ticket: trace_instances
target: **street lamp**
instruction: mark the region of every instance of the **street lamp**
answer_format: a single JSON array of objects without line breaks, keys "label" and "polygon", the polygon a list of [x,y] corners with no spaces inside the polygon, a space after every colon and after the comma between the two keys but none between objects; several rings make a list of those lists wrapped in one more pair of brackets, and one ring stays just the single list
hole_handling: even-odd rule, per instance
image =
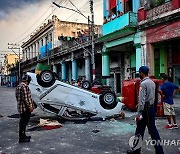
[{"label": "street lamp", "polygon": [[[81,15],[87,19],[88,19],[88,22],[91,22],[91,36],[92,34],[91,39],[92,51],[90,55],[91,55],[92,72],[93,76],[93,80],[95,80],[95,58],[94,43],[94,17],[93,4],[93,0],[89,0],[90,4],[90,8],[92,19],[93,20],[89,20],[89,18],[88,18],[83,14],[76,8],[78,10],[76,10],[62,6],[54,2],[52,3],[55,5],[60,8],[62,8],[70,10],[75,12]],[[75,5],[70,1],[73,6]],[[89,50],[88,53],[90,53]],[[87,51],[86,49],[85,51]]]}]

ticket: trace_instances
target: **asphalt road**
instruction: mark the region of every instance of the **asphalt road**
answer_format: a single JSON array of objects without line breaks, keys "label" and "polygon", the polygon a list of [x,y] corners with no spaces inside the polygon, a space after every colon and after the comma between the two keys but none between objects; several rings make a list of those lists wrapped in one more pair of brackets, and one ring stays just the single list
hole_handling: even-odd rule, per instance
[{"label": "asphalt road", "polygon": [[[0,87],[0,153],[5,154],[15,153],[36,154],[41,153],[46,154],[81,154],[125,154],[129,147],[128,142],[130,137],[133,136],[136,127],[135,123],[134,118],[135,113],[129,111],[125,111],[126,117],[125,119],[114,120],[98,121],[89,121],[85,123],[79,123],[66,121],[62,121],[62,127],[57,129],[47,130],[37,127],[37,126],[41,117],[42,118],[57,119],[37,108],[33,113],[35,115],[31,119],[28,128],[27,134],[32,136],[31,142],[19,144],[18,141],[18,124],[19,118],[8,117],[13,115],[18,114],[16,106],[16,102],[14,93],[16,89],[12,88]],[[179,141],[179,145],[175,144],[167,145],[163,147],[165,154],[176,154],[180,153],[180,129],[167,130],[163,128],[166,123],[167,122],[165,118],[157,118],[156,123],[162,140],[169,140],[171,143]],[[150,154],[154,153],[154,147],[151,145],[146,145],[146,142],[144,140],[142,150],[144,154]],[[180,125],[180,99],[176,99],[176,107],[177,121]],[[146,132],[144,139],[149,141],[150,137],[146,130]]]}]

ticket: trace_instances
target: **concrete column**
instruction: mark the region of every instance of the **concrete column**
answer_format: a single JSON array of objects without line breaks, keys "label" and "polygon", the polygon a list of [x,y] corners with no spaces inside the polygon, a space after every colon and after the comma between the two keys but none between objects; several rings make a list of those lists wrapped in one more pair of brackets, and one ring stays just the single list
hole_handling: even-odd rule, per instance
[{"label": "concrete column", "polygon": [[39,44],[40,43],[36,42],[36,56],[39,56]]},{"label": "concrete column", "polygon": [[29,49],[30,54],[28,55],[30,55],[29,58],[30,60],[32,57],[32,48],[30,44]]},{"label": "concrete column", "polygon": [[131,75],[130,71],[127,71],[128,68],[130,68],[130,53],[128,52],[126,52],[124,56],[124,78],[125,80],[131,77]]},{"label": "concrete column", "polygon": [[42,37],[39,41],[39,47],[41,48],[43,46],[42,41],[43,40]]},{"label": "concrete column", "polygon": [[28,59],[32,58],[31,57],[30,45],[28,48]]},{"label": "concrete column", "polygon": [[67,75],[66,64],[64,61],[61,66],[62,78],[62,80],[66,80],[67,79]]},{"label": "concrete column", "polygon": [[109,53],[106,49],[106,51],[102,53],[102,76],[105,77],[109,77],[110,75],[110,64]]},{"label": "concrete column", "polygon": [[47,41],[46,37],[43,37],[43,45],[45,49],[45,54],[47,57]]},{"label": "concrete column", "polygon": [[78,76],[77,78],[78,74],[77,61],[78,60],[73,60],[72,63],[72,78],[73,80],[77,80]]},{"label": "concrete column", "polygon": [[33,52],[32,45],[30,45],[30,59],[34,58],[33,57]]},{"label": "concrete column", "polygon": [[22,56],[22,60],[25,61],[25,50],[26,49],[22,50],[23,55]]},{"label": "concrete column", "polygon": [[[42,49],[42,45],[43,47],[42,40],[43,40],[42,37],[39,41],[39,54],[41,54],[42,54],[42,50],[41,52]],[[42,56],[43,55],[41,55],[41,56]]]},{"label": "concrete column", "polygon": [[33,43],[32,47],[33,49],[33,53],[32,51],[33,59],[36,55],[36,50],[35,43]]},{"label": "concrete column", "polygon": [[146,57],[143,55],[142,54],[141,49],[141,45],[139,42],[138,44],[134,44],[134,45],[136,48],[136,72],[137,74],[139,69],[142,65],[142,59]]},{"label": "concrete column", "polygon": [[54,31],[52,31],[52,49],[56,48],[55,47],[54,36]]},{"label": "concrete column", "polygon": [[146,45],[146,66],[148,66],[150,70],[149,73],[150,71],[149,75],[151,76],[155,76],[155,72],[154,67],[155,69],[154,55],[154,46],[152,44],[148,43]]},{"label": "concrete column", "polygon": [[43,46],[46,45],[46,37],[44,35],[43,40]]},{"label": "concrete column", "polygon": [[29,47],[27,47],[26,50],[26,60],[29,59]]},{"label": "concrete column", "polygon": [[55,63],[53,66],[53,72],[57,73],[57,65]]},{"label": "concrete column", "polygon": [[91,81],[91,68],[90,70],[91,67],[90,56],[87,55],[85,58],[85,76],[86,80]]},{"label": "concrete column", "polygon": [[25,62],[27,60],[28,56],[28,48],[26,48],[25,51]]}]

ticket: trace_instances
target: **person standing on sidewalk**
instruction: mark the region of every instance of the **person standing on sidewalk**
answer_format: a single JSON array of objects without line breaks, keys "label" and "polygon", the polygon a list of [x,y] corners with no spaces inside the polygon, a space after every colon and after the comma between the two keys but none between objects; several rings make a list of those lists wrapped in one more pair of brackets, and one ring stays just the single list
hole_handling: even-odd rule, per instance
[{"label": "person standing on sidewalk", "polygon": [[[135,134],[136,137],[143,139],[144,134],[146,126],[147,126],[149,134],[151,135],[152,140],[155,140],[156,142],[157,143],[161,140],[157,129],[155,125],[155,109],[154,105],[155,97],[155,83],[148,77],[149,69],[149,68],[145,66],[141,66],[139,69],[139,75],[141,79],[139,92],[138,103],[138,114],[137,114],[135,119],[136,119],[137,126]],[[141,152],[141,148],[136,148],[136,147],[132,149],[127,151],[127,154],[140,154]],[[159,144],[157,144],[154,146],[155,148],[156,154],[164,154],[162,146]]]},{"label": "person standing on sidewalk", "polygon": [[31,80],[31,77],[29,75],[25,75],[22,79],[22,81],[17,87],[15,92],[17,103],[17,108],[19,113],[20,113],[19,130],[19,143],[27,142],[31,142],[30,141],[31,136],[26,136],[25,131],[26,131],[26,127],[30,119],[31,113],[34,109],[34,105],[31,96],[31,92],[28,86]]},{"label": "person standing on sidewalk", "polygon": [[[179,91],[180,91],[180,87],[179,87],[171,82],[169,81],[168,80],[168,76],[165,74],[163,74],[162,77],[163,83],[160,87],[160,90],[159,91],[163,98],[164,108],[164,115],[166,115],[167,116],[168,124],[164,127],[168,129],[178,128],[178,126],[176,122],[176,118],[174,108],[173,96]],[[171,123],[171,119],[173,119],[174,124]]]}]

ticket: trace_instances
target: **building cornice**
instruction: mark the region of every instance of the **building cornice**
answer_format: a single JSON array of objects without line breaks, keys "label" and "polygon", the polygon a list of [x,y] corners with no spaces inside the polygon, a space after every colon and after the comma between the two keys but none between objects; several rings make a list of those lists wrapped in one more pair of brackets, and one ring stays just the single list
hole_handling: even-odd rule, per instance
[{"label": "building cornice", "polygon": [[168,12],[161,14],[152,18],[147,19],[139,22],[138,24],[138,28],[141,30],[143,30],[147,28],[149,28],[156,25],[165,23],[170,22],[175,20],[179,20],[180,18],[180,8],[169,12]]}]

